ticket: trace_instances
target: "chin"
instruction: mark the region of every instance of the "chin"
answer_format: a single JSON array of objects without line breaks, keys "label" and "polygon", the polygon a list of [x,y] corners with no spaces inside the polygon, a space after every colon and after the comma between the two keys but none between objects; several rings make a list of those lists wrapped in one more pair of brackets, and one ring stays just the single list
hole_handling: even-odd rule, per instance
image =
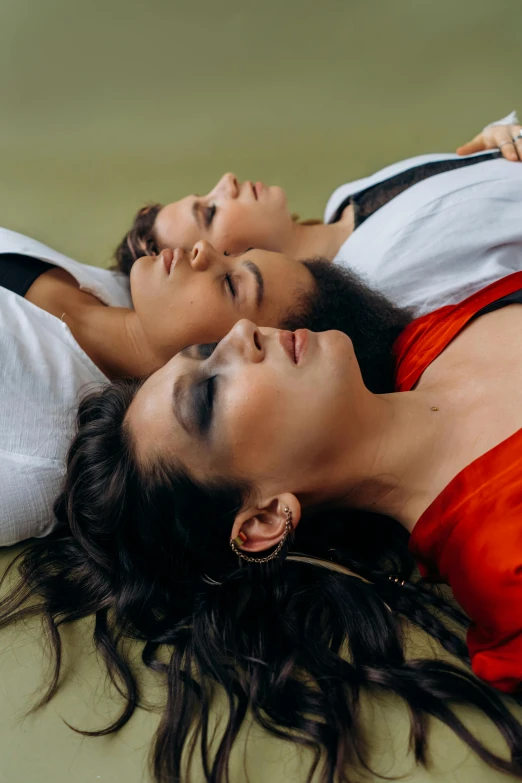
[{"label": "chin", "polygon": [[277,185],[269,186],[269,192],[274,201],[278,201],[276,202],[285,208],[287,204],[287,197],[285,192],[283,188]]},{"label": "chin", "polygon": [[331,330],[319,333],[319,339],[324,349],[336,363],[357,361],[354,350],[351,338],[343,332],[336,330]]},{"label": "chin", "polygon": [[150,284],[150,273],[155,257],[143,256],[136,260],[130,270],[129,279],[131,291],[131,295],[134,301],[134,295],[137,291],[149,288]]}]

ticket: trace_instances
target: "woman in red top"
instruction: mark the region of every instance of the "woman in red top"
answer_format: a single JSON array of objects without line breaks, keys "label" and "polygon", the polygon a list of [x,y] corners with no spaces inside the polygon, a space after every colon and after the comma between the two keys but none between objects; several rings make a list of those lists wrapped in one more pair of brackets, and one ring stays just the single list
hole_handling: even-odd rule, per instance
[{"label": "woman in red top", "polygon": [[[231,524],[230,539],[237,542],[240,553],[255,556],[271,552],[287,535],[285,508],[289,508],[294,529],[302,516],[333,504],[375,511],[397,519],[412,535],[411,548],[427,576],[448,582],[472,621],[468,638],[474,672],[504,691],[516,691],[522,684],[522,343],[522,306],[506,296],[522,291],[522,273],[514,273],[455,306],[448,306],[413,322],[396,341],[397,389],[408,394],[374,395],[364,386],[349,339],[340,333],[284,332],[257,328],[252,322],[240,321],[206,361],[195,349],[175,358],[141,387],[125,419],[134,440],[138,464],[144,465],[158,459],[180,461],[197,481],[228,477],[247,481],[256,487],[257,499],[247,500]],[[476,316],[494,302],[498,309]]]},{"label": "woman in red top", "polygon": [[[218,345],[189,347],[144,382],[112,385],[83,401],[78,416],[79,430],[70,450],[66,486],[55,510],[64,528],[25,559],[26,596],[41,592],[48,619],[59,621],[92,612],[97,614],[96,642],[125,684],[130,713],[138,700],[117,639],[126,631],[148,641],[143,660],[168,673],[170,694],[156,749],[157,779],[177,779],[193,719],[200,730],[204,753],[209,753],[209,709],[214,688],[201,687],[201,675],[225,688],[230,699],[228,717],[209,780],[220,780],[238,730],[249,708],[264,727],[325,752],[327,781],[346,771],[346,764],[365,757],[365,746],[359,737],[358,702],[361,688],[398,693],[408,704],[412,718],[412,741],[418,761],[426,761],[426,713],[444,721],[491,765],[522,776],[522,730],[494,691],[461,669],[433,661],[409,661],[403,652],[401,618],[405,617],[436,637],[451,652],[464,658],[467,649],[432,608],[442,608],[458,621],[461,616],[430,592],[407,581],[403,587],[388,578],[407,562],[399,544],[411,532],[410,547],[427,577],[448,582],[471,619],[467,640],[473,671],[496,688],[517,694],[522,687],[522,484],[519,480],[522,424],[522,273],[513,274],[464,301],[412,322],[395,342],[397,393],[376,394],[365,386],[351,340],[341,332],[280,331],[240,321]],[[451,708],[458,701],[475,704],[494,720],[511,750],[511,762],[498,758],[472,737]],[[164,641],[174,650],[167,670],[154,653]],[[345,565],[357,566],[364,579],[346,571]]]}]

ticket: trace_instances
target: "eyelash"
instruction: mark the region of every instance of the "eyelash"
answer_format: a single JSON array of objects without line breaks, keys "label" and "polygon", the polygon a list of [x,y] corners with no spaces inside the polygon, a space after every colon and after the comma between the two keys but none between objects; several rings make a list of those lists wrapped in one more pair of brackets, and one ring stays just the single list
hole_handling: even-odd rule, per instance
[{"label": "eyelash", "polygon": [[212,411],[215,396],[216,380],[216,376],[213,376],[207,379],[206,386],[206,397],[207,407],[210,412]]},{"label": "eyelash", "polygon": [[207,228],[210,226],[215,215],[217,209],[215,204],[213,204],[213,205],[205,210],[205,224]]},{"label": "eyelash", "polygon": [[236,291],[232,281],[232,278],[230,274],[226,274],[225,277],[225,281],[228,287],[231,294],[234,299],[236,296]]}]

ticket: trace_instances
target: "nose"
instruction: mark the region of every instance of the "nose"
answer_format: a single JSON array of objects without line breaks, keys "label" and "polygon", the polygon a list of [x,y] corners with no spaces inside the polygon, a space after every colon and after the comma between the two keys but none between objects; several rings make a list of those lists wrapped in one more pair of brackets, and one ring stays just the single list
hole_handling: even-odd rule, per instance
[{"label": "nose", "polygon": [[232,353],[244,361],[253,363],[257,363],[263,361],[265,354],[265,340],[257,326],[253,322],[246,319],[242,319],[236,323],[225,338],[221,341],[220,346],[221,350]]},{"label": "nose", "polygon": [[215,190],[229,198],[236,198],[239,194],[239,184],[236,177],[233,173],[229,172],[224,174],[217,184]]},{"label": "nose", "polygon": [[189,257],[191,267],[196,271],[206,271],[219,257],[219,255],[212,245],[205,240],[200,240],[194,245]]}]

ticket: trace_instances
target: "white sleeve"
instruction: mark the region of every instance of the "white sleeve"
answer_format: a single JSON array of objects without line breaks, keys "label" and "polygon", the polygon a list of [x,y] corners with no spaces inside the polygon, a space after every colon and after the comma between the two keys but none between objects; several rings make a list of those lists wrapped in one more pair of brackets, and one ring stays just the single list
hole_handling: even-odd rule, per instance
[{"label": "white sleeve", "polygon": [[2,491],[2,499],[0,515],[0,546],[9,546],[33,537],[43,537],[49,534],[57,524],[52,510],[53,504],[60,491],[63,479],[64,469],[63,465],[53,460],[42,459],[8,453],[0,450],[0,479]]},{"label": "white sleeve", "polygon": [[503,118],[488,124],[484,127],[484,131],[487,128],[492,127],[496,125],[504,125],[519,124],[519,122],[516,110],[515,110]]}]

